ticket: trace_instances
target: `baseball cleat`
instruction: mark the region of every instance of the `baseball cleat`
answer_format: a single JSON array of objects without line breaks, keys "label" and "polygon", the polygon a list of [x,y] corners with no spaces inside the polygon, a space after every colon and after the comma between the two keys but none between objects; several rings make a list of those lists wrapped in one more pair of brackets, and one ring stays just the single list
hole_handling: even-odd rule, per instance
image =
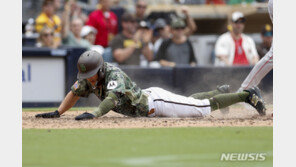
[{"label": "baseball cleat", "polygon": [[266,115],[266,108],[262,97],[260,91],[258,87],[254,87],[250,88],[246,90],[243,91],[249,92],[249,96],[247,97],[245,102],[248,103],[255,108],[260,115]]},{"label": "baseball cleat", "polygon": [[229,93],[230,91],[230,85],[224,85],[220,86],[217,86],[217,90],[221,92],[222,93]]},{"label": "baseball cleat", "polygon": [[[230,93],[230,85],[224,85],[220,86],[217,86],[217,90],[222,93],[224,94],[225,93]],[[229,107],[225,107],[227,108],[220,109],[220,112],[224,115],[228,114],[229,112]]]}]

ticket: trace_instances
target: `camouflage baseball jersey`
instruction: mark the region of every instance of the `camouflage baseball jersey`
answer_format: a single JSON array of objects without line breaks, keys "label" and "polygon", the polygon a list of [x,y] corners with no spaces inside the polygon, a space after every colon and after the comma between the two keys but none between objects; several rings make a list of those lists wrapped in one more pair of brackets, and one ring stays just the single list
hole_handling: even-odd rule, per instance
[{"label": "camouflage baseball jersey", "polygon": [[148,100],[147,96],[142,91],[122,70],[108,63],[104,63],[105,73],[105,80],[103,84],[99,86],[92,86],[90,82],[85,79],[80,81],[76,81],[74,85],[71,88],[73,93],[78,96],[83,97],[88,97],[93,92],[99,99],[103,100],[107,97],[108,93],[113,92],[118,98],[118,102],[113,110],[113,111],[129,116],[147,116],[148,112]]}]

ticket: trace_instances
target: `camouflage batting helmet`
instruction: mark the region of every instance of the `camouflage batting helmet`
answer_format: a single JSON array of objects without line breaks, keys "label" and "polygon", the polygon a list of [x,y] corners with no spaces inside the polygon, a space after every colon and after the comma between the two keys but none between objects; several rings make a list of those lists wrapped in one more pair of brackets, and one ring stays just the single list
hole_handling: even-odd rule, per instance
[{"label": "camouflage batting helmet", "polygon": [[86,51],[79,57],[77,65],[78,69],[79,73],[78,71],[77,78],[80,80],[89,78],[93,76],[100,71],[101,72],[103,71],[104,61],[101,54],[96,51]]}]

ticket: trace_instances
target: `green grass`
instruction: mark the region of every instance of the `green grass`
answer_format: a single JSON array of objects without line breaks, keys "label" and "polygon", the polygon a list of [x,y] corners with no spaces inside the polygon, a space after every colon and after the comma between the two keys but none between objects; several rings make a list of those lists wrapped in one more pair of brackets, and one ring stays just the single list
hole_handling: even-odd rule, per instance
[{"label": "green grass", "polygon": [[[143,166],[152,167],[156,166],[167,167],[183,167],[187,166],[210,167],[263,167],[272,166],[272,127],[217,127],[215,128],[165,128],[143,129],[63,129],[42,130],[38,129],[23,129],[23,167],[98,167]],[[266,161],[248,161],[242,162],[220,161],[221,153],[267,153]]]}]

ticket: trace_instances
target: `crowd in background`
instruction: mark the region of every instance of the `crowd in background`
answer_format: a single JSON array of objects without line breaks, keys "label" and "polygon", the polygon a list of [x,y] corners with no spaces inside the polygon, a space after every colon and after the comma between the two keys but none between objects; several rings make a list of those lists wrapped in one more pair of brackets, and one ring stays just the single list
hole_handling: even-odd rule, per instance
[{"label": "crowd in background", "polygon": [[[120,6],[118,0],[100,0],[97,5],[97,9],[88,14],[84,13],[76,0],[43,0],[41,13],[34,20],[34,27],[29,28],[33,21],[29,19],[26,35],[30,35],[33,31],[39,34],[35,47],[45,47],[55,49],[65,46],[76,47],[83,47],[89,50],[95,50],[101,53],[105,61],[116,63],[120,65],[163,66],[173,67],[177,65],[187,65],[194,66],[198,65],[193,46],[188,37],[199,29],[194,21],[189,15],[187,7],[183,6],[181,10],[185,17],[184,18],[177,15],[171,15],[168,17],[162,17],[152,20],[147,18],[146,11],[148,5],[146,0],[136,0],[134,4],[135,12],[131,13],[124,8]],[[256,46],[252,38],[243,33],[246,19],[241,12],[234,12],[232,15],[231,25],[229,27],[229,31],[219,37],[216,43],[214,52],[215,58],[215,65],[220,66],[243,65],[253,65],[268,51],[271,46],[272,36],[272,25],[266,25],[263,29],[261,35],[263,43]],[[250,3],[256,0],[207,0],[203,2],[208,4],[243,3]],[[183,3],[187,0],[179,0],[178,3]]]}]

